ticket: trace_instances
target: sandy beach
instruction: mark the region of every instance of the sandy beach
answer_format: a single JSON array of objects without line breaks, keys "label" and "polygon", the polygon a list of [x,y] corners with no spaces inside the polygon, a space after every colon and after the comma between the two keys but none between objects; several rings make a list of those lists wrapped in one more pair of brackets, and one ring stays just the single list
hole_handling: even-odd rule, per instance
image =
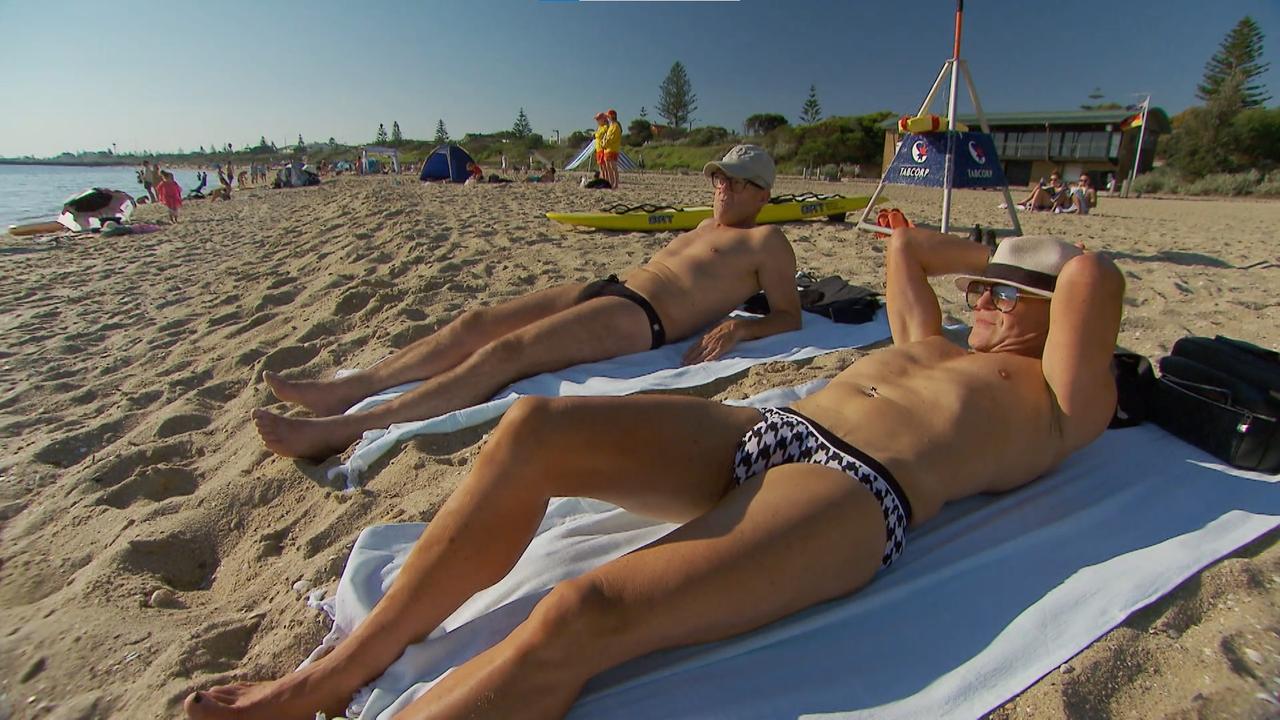
[{"label": "sandy beach", "polygon": [[[561,282],[588,280],[635,267],[673,235],[580,231],[547,221],[547,210],[593,210],[609,202],[706,204],[710,187],[698,176],[623,175],[623,189],[611,194],[582,190],[573,182],[468,187],[419,183],[413,176],[338,178],[311,189],[242,191],[231,203],[187,202],[179,224],[149,235],[46,241],[5,237],[0,242],[0,608],[0,718],[173,718],[187,692],[230,680],[271,678],[289,671],[316,646],[328,628],[292,588],[297,580],[332,589],[358,531],[374,523],[429,520],[465,473],[492,424],[404,443],[372,468],[362,489],[346,494],[325,479],[324,467],[276,457],[264,449],[248,417],[255,406],[281,409],[260,379],[265,369],[326,378],[339,368],[364,367],[438,328],[472,305],[494,303]],[[1280,551],[1275,530],[1193,577],[992,714],[993,718],[1261,718],[1280,716],[1280,706],[1259,696],[1280,693]],[[1155,359],[1185,334],[1226,335],[1279,348],[1280,202],[1104,198],[1092,216],[1023,214],[1026,234],[1053,233],[1112,254],[1129,283],[1119,345]],[[883,289],[883,243],[845,223],[808,222],[784,225],[801,269]],[[795,364],[768,364],[689,393],[725,400],[838,373],[861,354],[850,350]],[[956,222],[1007,225],[997,193],[959,191],[954,202]],[[926,222],[940,217],[939,192],[891,187],[891,204]],[[871,194],[873,182],[818,183],[783,177],[773,191]],[[934,282],[949,320],[968,316],[962,296],[945,279]],[[134,221],[162,222],[164,208],[144,205]]]}]

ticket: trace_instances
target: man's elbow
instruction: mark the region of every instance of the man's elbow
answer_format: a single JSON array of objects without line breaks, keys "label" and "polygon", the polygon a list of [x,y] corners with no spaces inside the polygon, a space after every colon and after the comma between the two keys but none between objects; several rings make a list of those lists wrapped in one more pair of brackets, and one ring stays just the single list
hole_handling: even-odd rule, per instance
[{"label": "man's elbow", "polygon": [[1074,286],[1087,288],[1096,296],[1113,298],[1118,305],[1122,300],[1126,284],[1122,273],[1109,257],[1100,253],[1088,252],[1071,259],[1065,264],[1058,278],[1057,287]]}]

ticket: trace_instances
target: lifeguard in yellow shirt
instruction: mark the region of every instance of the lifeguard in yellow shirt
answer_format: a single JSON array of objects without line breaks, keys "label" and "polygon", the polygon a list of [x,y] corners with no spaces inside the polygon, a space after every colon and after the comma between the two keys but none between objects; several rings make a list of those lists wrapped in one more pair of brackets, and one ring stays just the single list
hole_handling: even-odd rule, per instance
[{"label": "lifeguard in yellow shirt", "polygon": [[596,163],[603,173],[605,161],[605,137],[609,129],[609,120],[608,115],[602,111],[595,114],[595,120],[599,123],[594,133],[594,151]]},{"label": "lifeguard in yellow shirt", "polygon": [[607,122],[606,129],[603,139],[603,162],[601,163],[602,175],[614,190],[618,187],[619,181],[617,166],[617,160],[621,149],[622,135],[622,129],[617,117],[617,111],[610,108],[607,112]]}]

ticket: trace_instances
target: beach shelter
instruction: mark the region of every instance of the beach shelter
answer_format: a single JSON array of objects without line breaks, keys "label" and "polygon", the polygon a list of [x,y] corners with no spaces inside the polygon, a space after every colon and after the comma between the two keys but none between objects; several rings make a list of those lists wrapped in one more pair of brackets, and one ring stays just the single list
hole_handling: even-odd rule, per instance
[{"label": "beach shelter", "polygon": [[[963,0],[957,0],[953,54],[945,63],[915,118],[903,118],[899,125],[905,133],[892,160],[858,223],[860,229],[887,234],[891,230],[868,221],[885,184],[900,184],[943,188],[941,232],[951,231],[950,214],[953,188],[1001,188],[1014,235],[1022,234],[1014,204],[992,140],[990,126],[984,113],[966,62],[960,58]],[[957,94],[961,73],[966,84],[969,96],[980,122],[982,132],[970,132],[956,123]],[[928,113],[942,85],[949,78],[947,117],[944,122],[935,123]]]},{"label": "beach shelter", "polygon": [[[583,169],[591,169],[595,163],[594,146],[594,140],[588,142],[580,151],[564,168],[566,170],[573,170],[586,163]],[[624,152],[620,152],[618,159],[618,166],[620,170],[635,171],[639,169],[637,164]]]},{"label": "beach shelter", "polygon": [[133,197],[122,191],[103,188],[92,188],[72,196],[65,201],[57,222],[70,230],[78,232],[101,229],[104,222],[111,221],[123,223],[128,220],[136,205]]},{"label": "beach shelter", "polygon": [[361,158],[361,168],[368,168],[369,155],[379,155],[389,157],[393,172],[398,173],[400,170],[398,159],[398,149],[379,146],[366,146],[360,148]]},{"label": "beach shelter", "polygon": [[451,143],[436,147],[423,163],[420,177],[421,181],[449,181],[459,183],[465,182],[468,177],[467,164],[474,162],[473,158],[460,146]]}]

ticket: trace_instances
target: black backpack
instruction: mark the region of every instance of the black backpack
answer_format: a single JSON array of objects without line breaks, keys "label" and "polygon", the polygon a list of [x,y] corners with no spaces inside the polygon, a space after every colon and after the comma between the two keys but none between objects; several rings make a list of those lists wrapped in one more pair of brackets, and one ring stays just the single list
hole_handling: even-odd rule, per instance
[{"label": "black backpack", "polygon": [[1153,422],[1173,434],[1236,467],[1270,473],[1280,471],[1280,354],[1240,340],[1218,337],[1185,337],[1175,342],[1170,355],[1158,361],[1160,376],[1148,386],[1146,411]]},{"label": "black backpack", "polygon": [[[873,319],[881,304],[878,293],[868,288],[851,284],[838,276],[829,276],[816,281],[806,274],[797,277],[797,283],[802,310],[824,316],[838,323],[855,324],[865,323]],[[758,293],[744,302],[743,309],[754,314],[767,315],[770,310],[767,299],[763,293]]]}]

